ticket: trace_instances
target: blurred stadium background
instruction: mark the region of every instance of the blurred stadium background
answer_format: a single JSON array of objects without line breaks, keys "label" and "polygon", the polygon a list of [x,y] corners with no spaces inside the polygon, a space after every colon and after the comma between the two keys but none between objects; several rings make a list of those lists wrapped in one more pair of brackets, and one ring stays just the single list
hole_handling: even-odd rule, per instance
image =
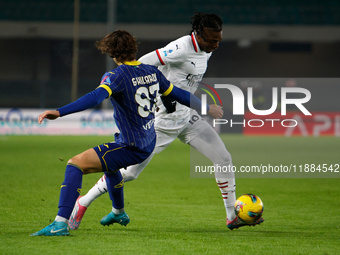
[{"label": "blurred stadium background", "polygon": [[[0,118],[2,129],[9,122],[13,122],[7,113],[15,108],[26,109],[55,108],[65,104],[91,90],[98,85],[101,76],[112,64],[94,48],[95,41],[114,29],[127,29],[140,41],[138,56],[165,45],[172,40],[189,33],[191,28],[190,19],[195,10],[219,14],[224,22],[224,36],[219,48],[210,60],[206,78],[232,77],[243,78],[251,77],[306,78],[339,78],[340,62],[340,0],[260,0],[256,1],[246,0],[235,1],[225,0],[196,1],[192,0],[161,1],[149,0],[140,1],[126,0],[78,0],[73,1],[61,0],[0,0],[0,88],[0,107],[7,111],[0,113]],[[335,101],[340,92],[340,86],[332,86],[331,91],[320,84],[312,94],[329,93],[332,99],[323,98],[314,108],[324,105],[319,111],[340,112]],[[13,117],[17,123],[23,120],[22,112]],[[332,124],[336,117],[331,117]]]}]

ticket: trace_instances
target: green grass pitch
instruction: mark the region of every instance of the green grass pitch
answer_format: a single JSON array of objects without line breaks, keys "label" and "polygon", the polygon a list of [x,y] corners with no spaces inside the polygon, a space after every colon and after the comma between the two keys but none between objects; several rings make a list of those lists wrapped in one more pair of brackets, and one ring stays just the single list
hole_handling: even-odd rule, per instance
[{"label": "green grass pitch", "polygon": [[[213,178],[190,178],[190,148],[177,141],[163,152],[155,157],[137,180],[125,185],[125,208],[131,219],[131,223],[125,227],[118,225],[103,228],[98,221],[111,210],[111,204],[107,194],[94,201],[88,210],[79,229],[71,232],[70,237],[29,237],[30,234],[43,228],[53,220],[57,212],[60,186],[64,177],[65,164],[70,157],[98,144],[112,140],[112,137],[83,136],[0,136],[0,254],[324,254],[340,254],[340,178],[241,178],[237,179],[237,196],[247,193],[257,194],[264,202],[264,223],[255,227],[245,227],[232,231],[228,230],[225,224],[225,212],[220,192]],[[299,163],[340,163],[339,151],[340,139],[333,137],[307,138],[303,137],[246,137],[238,135],[223,135],[226,145],[231,154],[235,165],[268,163],[278,164]],[[83,177],[83,194],[97,181],[101,174],[91,174]]]}]

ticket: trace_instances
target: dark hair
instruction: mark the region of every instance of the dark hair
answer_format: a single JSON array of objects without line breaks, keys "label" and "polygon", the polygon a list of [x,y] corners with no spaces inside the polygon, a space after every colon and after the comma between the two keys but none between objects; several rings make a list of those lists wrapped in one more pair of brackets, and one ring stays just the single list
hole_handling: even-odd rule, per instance
[{"label": "dark hair", "polygon": [[137,42],[135,38],[128,32],[124,30],[117,30],[107,35],[101,40],[96,42],[96,46],[98,50],[100,50],[103,54],[106,53],[112,58],[116,58],[120,62],[130,61],[136,59],[137,49]]},{"label": "dark hair", "polygon": [[192,29],[191,33],[196,30],[197,34],[201,36],[202,33],[204,28],[208,28],[214,30],[218,32],[222,31],[222,21],[220,17],[218,15],[214,14],[209,14],[201,12],[195,12],[191,19]]}]

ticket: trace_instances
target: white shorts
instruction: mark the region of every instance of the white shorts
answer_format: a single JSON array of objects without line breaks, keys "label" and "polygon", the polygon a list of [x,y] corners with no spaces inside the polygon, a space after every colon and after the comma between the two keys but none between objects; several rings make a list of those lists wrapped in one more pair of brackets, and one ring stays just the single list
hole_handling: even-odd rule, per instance
[{"label": "white shorts", "polygon": [[198,136],[206,129],[211,127],[196,111],[191,111],[191,115],[184,118],[174,120],[172,119],[156,118],[155,126],[155,130],[157,135],[156,145],[153,153],[159,153],[169,146],[173,141],[177,138],[182,142],[187,144],[193,139]]},{"label": "white shorts", "polygon": [[[232,165],[231,155],[227,150],[223,142],[217,133],[208,122],[207,122],[195,111],[191,111],[191,114],[184,118],[179,119],[161,118],[160,117],[156,118],[155,127],[156,133],[157,135],[155,148],[152,154],[146,160],[139,164],[128,167],[126,171],[123,171],[124,181],[135,180],[151,160],[155,153],[159,153],[166,148],[177,138],[184,143],[188,144],[193,148],[206,157],[214,164],[225,165]],[[224,172],[217,176],[215,172],[216,180],[224,182],[226,178],[234,178],[234,173]]]}]

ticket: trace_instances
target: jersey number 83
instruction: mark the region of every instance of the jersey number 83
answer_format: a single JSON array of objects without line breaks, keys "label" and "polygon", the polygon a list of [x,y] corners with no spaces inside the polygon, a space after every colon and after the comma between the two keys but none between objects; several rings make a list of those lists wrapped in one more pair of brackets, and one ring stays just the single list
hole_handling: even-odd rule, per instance
[{"label": "jersey number 83", "polygon": [[138,107],[138,112],[140,116],[144,118],[148,117],[151,112],[154,113],[156,109],[156,106],[159,88],[159,83],[155,83],[157,84],[152,85],[147,88],[148,87],[141,87],[136,90],[135,99],[139,106]]}]

